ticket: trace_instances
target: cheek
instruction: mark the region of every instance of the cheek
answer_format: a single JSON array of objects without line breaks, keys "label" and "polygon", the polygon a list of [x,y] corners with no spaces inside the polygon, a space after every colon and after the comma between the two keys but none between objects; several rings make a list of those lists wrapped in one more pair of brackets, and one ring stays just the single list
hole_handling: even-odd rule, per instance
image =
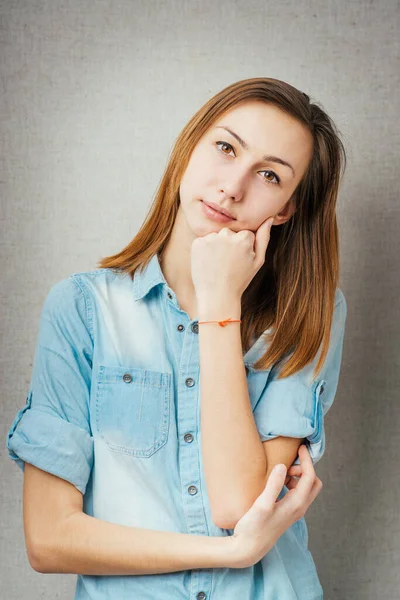
[{"label": "cheek", "polygon": [[186,169],[181,181],[180,188],[180,193],[183,195],[187,195],[201,197],[203,189],[211,182],[212,176],[212,170],[206,158],[203,159],[200,155],[197,155],[191,158]]},{"label": "cheek", "polygon": [[248,229],[252,231],[256,231],[263,221],[264,221],[273,214],[273,210],[269,203],[265,203],[265,198],[264,200],[264,204],[261,202],[252,204],[251,206],[246,207],[246,209],[243,213],[243,217],[241,218],[240,223],[241,229]]},{"label": "cheek", "polygon": [[271,190],[261,191],[258,189],[253,188],[248,199],[249,201],[241,214],[241,224],[253,231],[257,229],[266,219],[279,213],[285,202],[286,193],[281,190]]}]

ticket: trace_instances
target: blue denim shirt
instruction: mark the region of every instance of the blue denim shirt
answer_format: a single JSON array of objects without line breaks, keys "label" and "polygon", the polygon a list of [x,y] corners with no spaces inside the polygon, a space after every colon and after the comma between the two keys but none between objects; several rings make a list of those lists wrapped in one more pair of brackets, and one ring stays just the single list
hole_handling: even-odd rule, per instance
[{"label": "blue denim shirt", "polygon": [[[76,273],[54,284],[47,295],[42,311],[31,379],[26,404],[17,414],[8,432],[7,445],[9,457],[23,470],[25,461],[72,483],[84,496],[84,512],[97,518],[122,525],[208,536],[232,536],[233,530],[222,529],[213,523],[202,464],[199,375],[200,371],[198,325],[179,305],[176,296],[164,277],[156,254],[143,272],[136,271],[133,282],[129,275],[107,269]],[[307,527],[303,517],[293,524],[259,562],[246,569],[198,569],[162,574],[122,576],[77,575],[75,600],[136,599],[271,600],[319,600],[324,596],[309,549]],[[313,369],[317,358],[299,372],[282,380],[275,380],[274,369],[255,371],[252,365],[266,347],[261,335],[243,357],[247,369],[248,387],[255,421],[262,441],[281,436],[305,437],[314,463],[323,456],[325,445],[324,416],[333,403],[339,376],[347,304],[342,291],[337,288],[329,354],[316,381],[311,382]],[[283,486],[279,499],[289,491]]]}]

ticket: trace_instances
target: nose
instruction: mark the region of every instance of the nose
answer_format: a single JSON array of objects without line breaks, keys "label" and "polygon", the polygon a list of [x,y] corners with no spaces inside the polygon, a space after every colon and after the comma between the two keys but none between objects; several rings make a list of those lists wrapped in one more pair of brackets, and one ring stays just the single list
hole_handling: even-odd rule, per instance
[{"label": "nose", "polygon": [[226,184],[221,187],[219,191],[222,196],[229,198],[233,201],[237,201],[240,200],[243,194],[243,191],[241,187],[237,185],[233,185],[231,182],[230,184]]},{"label": "nose", "polygon": [[242,199],[244,193],[245,181],[245,173],[240,173],[238,169],[234,169],[236,170],[230,173],[229,181],[225,180],[225,183],[221,187],[219,191],[227,197],[234,201],[238,201]]}]

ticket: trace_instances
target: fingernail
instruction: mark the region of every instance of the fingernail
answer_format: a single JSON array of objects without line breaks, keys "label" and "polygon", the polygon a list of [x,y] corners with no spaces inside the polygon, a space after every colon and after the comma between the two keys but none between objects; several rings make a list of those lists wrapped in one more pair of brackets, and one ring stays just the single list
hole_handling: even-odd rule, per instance
[{"label": "fingernail", "polygon": [[279,464],[275,466],[274,469],[278,474],[282,474],[286,472],[286,466],[283,464]]}]

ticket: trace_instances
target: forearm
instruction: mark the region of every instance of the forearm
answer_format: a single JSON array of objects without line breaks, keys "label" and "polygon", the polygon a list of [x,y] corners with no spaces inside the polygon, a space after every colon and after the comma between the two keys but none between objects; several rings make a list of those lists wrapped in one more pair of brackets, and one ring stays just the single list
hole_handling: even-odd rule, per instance
[{"label": "forearm", "polygon": [[213,568],[230,566],[232,546],[230,537],[213,537],[152,530],[120,525],[101,520],[81,512],[76,512],[69,516],[53,534],[52,541],[42,545],[41,551],[37,550],[37,559],[32,566],[38,571],[44,573],[67,573],[97,575],[127,575],[167,573],[190,569]]},{"label": "forearm", "polygon": [[[249,499],[255,499],[261,492],[265,483],[267,470],[265,454],[254,419],[249,396],[241,342],[240,323],[232,323],[222,327],[215,323],[199,325],[199,335],[201,396],[201,420],[202,452],[205,476],[214,520],[221,527],[231,528],[233,523],[250,508]],[[222,301],[211,300],[199,302],[199,321],[220,320],[228,318],[240,319],[241,311],[240,302],[228,298]]]}]

